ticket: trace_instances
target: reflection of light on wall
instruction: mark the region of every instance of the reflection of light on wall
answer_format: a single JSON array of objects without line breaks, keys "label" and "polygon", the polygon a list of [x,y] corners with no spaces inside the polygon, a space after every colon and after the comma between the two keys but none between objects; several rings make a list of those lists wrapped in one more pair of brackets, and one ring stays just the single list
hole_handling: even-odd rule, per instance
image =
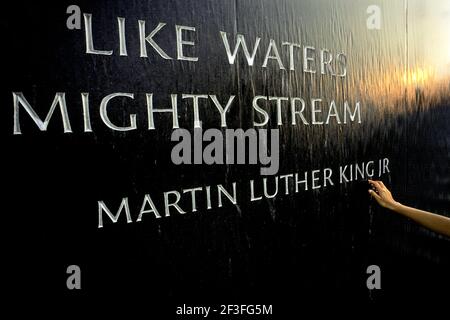
[{"label": "reflection of light on wall", "polygon": [[446,0],[422,1],[418,0],[414,0],[419,5],[420,11],[411,23],[417,23],[417,29],[414,38],[420,45],[423,52],[423,62],[428,65],[433,65],[436,69],[435,76],[441,78],[448,78],[450,75],[450,1]]},{"label": "reflection of light on wall", "polygon": [[405,74],[403,76],[403,83],[408,86],[413,85],[420,86],[425,84],[426,82],[431,81],[434,79],[434,74],[435,74],[434,70],[433,70],[429,68],[415,68],[417,69],[410,70]]},{"label": "reflection of light on wall", "polygon": [[423,106],[431,106],[437,104],[444,99],[448,101],[450,85],[449,79],[440,77],[437,70],[433,67],[426,66],[416,67],[411,67],[407,72],[394,65],[392,65],[382,72],[378,73],[372,73],[373,77],[372,81],[368,82],[354,82],[357,91],[362,92],[365,99],[374,102],[374,105],[384,110],[389,110],[394,112],[407,110],[410,108],[414,109],[417,102],[417,90],[420,89],[420,100]]}]

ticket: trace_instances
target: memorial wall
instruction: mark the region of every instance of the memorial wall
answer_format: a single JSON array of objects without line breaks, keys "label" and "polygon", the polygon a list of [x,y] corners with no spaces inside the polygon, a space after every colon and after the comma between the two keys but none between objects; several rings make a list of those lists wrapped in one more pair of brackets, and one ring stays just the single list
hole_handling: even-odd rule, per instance
[{"label": "memorial wall", "polygon": [[[3,244],[12,298],[27,294],[34,298],[89,302],[102,297],[139,297],[168,316],[189,312],[188,306],[228,303],[270,305],[275,316],[315,299],[356,301],[376,305],[404,296],[424,297],[450,288],[450,240],[381,207],[369,195],[368,179],[382,180],[399,202],[442,215],[450,216],[450,1],[363,1],[251,0],[219,1],[185,0],[39,2],[17,1],[7,4],[3,17],[1,128],[5,148],[3,154]],[[375,287],[369,284],[374,269],[378,275]]]}]

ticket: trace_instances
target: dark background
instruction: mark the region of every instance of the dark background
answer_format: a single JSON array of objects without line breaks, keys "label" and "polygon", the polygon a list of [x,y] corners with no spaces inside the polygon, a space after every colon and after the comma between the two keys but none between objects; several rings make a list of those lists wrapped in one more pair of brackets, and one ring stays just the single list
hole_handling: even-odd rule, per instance
[{"label": "dark background", "polygon": [[[129,298],[144,299],[146,304],[135,307],[158,308],[167,316],[173,314],[176,303],[264,303],[279,306],[275,313],[287,312],[313,301],[344,301],[344,306],[363,303],[375,306],[409,297],[424,299],[436,295],[448,298],[450,255],[450,241],[378,206],[367,195],[368,183],[359,181],[253,203],[242,201],[237,209],[226,201],[224,207],[155,220],[148,214],[141,223],[126,224],[124,220],[98,229],[97,200],[104,200],[114,211],[122,197],[128,196],[134,221],[145,193],[151,194],[160,209],[163,191],[221,183],[229,189],[234,181],[243,186],[260,175],[258,166],[174,166],[170,160],[171,117],[156,117],[157,131],[147,131],[144,93],[153,91],[157,108],[168,105],[170,93],[215,93],[224,101],[232,94],[237,96],[228,118],[230,128],[248,128],[254,122],[251,101],[253,95],[320,97],[363,101],[363,123],[343,126],[293,127],[288,125],[281,128],[281,174],[372,160],[389,157],[391,173],[381,178],[400,202],[448,216],[450,177],[449,161],[450,117],[449,99],[444,96],[432,104],[424,97],[427,93],[416,87],[412,100],[400,99],[390,106],[379,104],[350,85],[351,78],[369,89],[375,80],[369,75],[374,58],[380,66],[396,55],[403,60],[403,42],[388,38],[390,30],[379,31],[381,40],[375,43],[365,35],[365,3],[346,4],[326,1],[101,1],[45,4],[16,1],[5,8],[2,20],[2,62],[1,127],[3,139],[3,263],[9,298],[17,302],[32,301],[94,303],[106,297],[118,302]],[[264,70],[261,66],[269,38],[277,42],[298,40],[313,45],[348,52],[350,69],[348,78],[337,79],[279,70],[274,63]],[[148,32],[160,21],[168,23],[155,39],[171,56],[175,56],[175,24],[195,26],[195,48],[190,54],[200,57],[197,63],[160,59],[148,45],[149,59],[139,58],[138,19],[146,20]],[[46,133],[41,132],[21,108],[22,135],[14,137],[12,92],[21,91],[41,117],[45,115],[56,92],[65,92],[73,134],[64,134],[57,109]],[[112,120],[118,122],[131,112],[138,115],[138,130],[122,133],[112,131],[101,123],[98,111],[100,100],[111,92],[128,92],[136,94],[134,102],[116,103],[111,108]],[[219,31],[227,31],[230,41],[236,33],[243,33],[252,45],[256,36],[261,36],[261,48],[254,67],[248,67],[241,56],[238,64],[228,65]],[[78,4],[83,12],[93,13],[94,40],[97,48],[115,50],[112,56],[85,55],[84,31],[66,29],[66,9],[69,4]],[[66,287],[66,267],[72,264],[80,265],[82,273],[82,290],[69,292]],[[382,290],[371,291],[366,288],[366,267],[372,264],[380,265],[382,274]],[[117,16],[127,18],[128,57],[118,56]],[[93,133],[83,133],[80,92],[89,92]],[[219,127],[219,118],[210,105],[200,113],[205,127]],[[191,107],[181,110],[180,126],[192,128]],[[371,44],[386,54],[368,49]],[[397,27],[402,30],[402,18],[400,14]]]}]

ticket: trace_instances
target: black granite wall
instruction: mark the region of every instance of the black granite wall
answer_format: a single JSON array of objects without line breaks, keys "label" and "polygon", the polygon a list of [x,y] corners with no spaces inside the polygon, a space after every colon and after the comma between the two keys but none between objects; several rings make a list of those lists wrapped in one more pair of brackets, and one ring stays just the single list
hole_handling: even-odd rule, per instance
[{"label": "black granite wall", "polygon": [[[342,298],[377,304],[404,295],[418,296],[449,289],[449,241],[377,206],[368,196],[365,179],[294,194],[279,194],[276,198],[253,202],[248,201],[248,180],[261,178],[258,165],[174,165],[171,161],[171,117],[156,116],[156,130],[147,130],[146,93],[154,93],[155,104],[168,106],[170,93],[216,94],[223,101],[233,94],[236,100],[227,117],[229,128],[251,128],[255,117],[250,101],[256,95],[361,101],[361,124],[316,126],[290,125],[287,109],[283,109],[284,126],[280,127],[280,169],[278,175],[389,158],[390,173],[380,176],[399,201],[438,213],[450,215],[449,123],[450,117],[448,82],[438,91],[401,81],[404,67],[418,65],[426,59],[417,53],[422,45],[419,38],[409,35],[407,26],[420,29],[421,20],[408,17],[402,2],[382,2],[383,27],[375,32],[366,28],[368,2],[359,1],[130,1],[78,1],[82,12],[92,14],[95,47],[115,52],[110,56],[85,54],[84,31],[66,29],[68,2],[44,3],[17,1],[6,6],[2,20],[2,61],[1,126],[3,143],[3,264],[7,267],[12,297],[38,297],[94,300],[99,296],[147,297],[148,303],[156,306],[164,302],[205,302],[274,303],[291,300],[297,304],[315,298],[334,300]],[[197,212],[157,219],[151,214],[135,222],[144,194],[150,194],[161,209],[163,191],[220,184],[229,190],[235,181],[238,186],[238,206],[224,200],[224,207],[208,210],[202,197]],[[289,58],[282,41],[290,41],[347,53],[349,74],[344,78],[279,69],[273,60],[266,68],[261,67],[270,38],[278,43],[283,60]],[[195,26],[195,47],[186,53],[199,57],[199,62],[165,60],[149,49],[149,58],[140,58],[137,20],[145,20],[150,31],[159,22],[168,23],[155,39],[169,55],[176,56],[175,25]],[[45,132],[39,130],[24,109],[20,109],[22,135],[13,135],[13,92],[22,92],[43,120],[56,92],[65,92],[73,133],[64,133],[58,109]],[[250,68],[241,54],[235,64],[228,64],[219,31],[226,31],[231,39],[239,32],[251,43],[261,36],[261,48]],[[132,102],[125,100],[110,106],[111,120],[125,125],[130,113],[136,113],[138,129],[127,132],[112,131],[101,122],[99,111],[100,99],[113,92],[130,92],[136,96]],[[127,224],[123,215],[116,224],[108,221],[99,229],[97,201],[102,200],[116,210],[122,197],[128,197],[134,223]],[[73,263],[82,269],[82,289],[78,292],[66,290],[66,268]],[[366,286],[366,266],[378,264],[382,271],[382,290],[370,290]],[[119,56],[116,17],[126,17],[128,56]],[[84,132],[80,92],[89,92],[93,133]],[[220,119],[210,103],[199,111],[204,128],[219,128]],[[179,125],[192,130],[192,104],[180,100]],[[275,105],[271,105],[269,128],[277,128]],[[190,200],[183,199],[182,206],[189,207]]]}]

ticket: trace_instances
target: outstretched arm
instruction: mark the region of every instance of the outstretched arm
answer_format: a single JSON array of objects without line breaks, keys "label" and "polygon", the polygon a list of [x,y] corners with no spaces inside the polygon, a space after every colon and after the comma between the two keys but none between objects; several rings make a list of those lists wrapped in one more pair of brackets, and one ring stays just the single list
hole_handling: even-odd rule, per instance
[{"label": "outstretched arm", "polygon": [[409,218],[423,226],[433,231],[441,234],[450,237],[450,218],[436,214],[403,205],[393,199],[391,192],[386,188],[382,181],[368,180],[373,189],[369,190],[369,192],[376,201],[382,206]]}]

